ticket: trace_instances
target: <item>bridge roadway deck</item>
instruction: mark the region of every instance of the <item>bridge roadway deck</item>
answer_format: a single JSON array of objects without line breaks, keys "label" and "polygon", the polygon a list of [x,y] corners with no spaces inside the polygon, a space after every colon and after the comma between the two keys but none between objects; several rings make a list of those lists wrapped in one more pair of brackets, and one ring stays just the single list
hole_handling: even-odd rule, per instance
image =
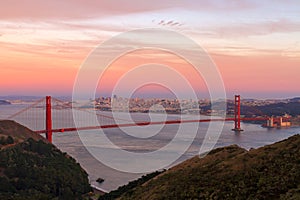
[{"label": "bridge roadway deck", "polygon": [[[72,127],[66,128],[52,129],[52,132],[67,132],[74,131],[87,130],[100,129],[115,128],[124,127],[143,126],[153,125],[168,124],[177,124],[186,123],[205,122],[209,122],[228,121],[235,121],[235,118],[229,118],[221,119],[215,118],[217,119],[210,119],[182,120],[169,120],[165,121],[149,122],[142,122],[130,123],[118,124],[102,125],[98,126],[80,127]],[[268,118],[263,117],[259,117],[257,118],[240,118],[241,121],[264,121],[268,119]],[[46,130],[37,130],[39,131],[34,131],[39,134],[46,133]]]}]

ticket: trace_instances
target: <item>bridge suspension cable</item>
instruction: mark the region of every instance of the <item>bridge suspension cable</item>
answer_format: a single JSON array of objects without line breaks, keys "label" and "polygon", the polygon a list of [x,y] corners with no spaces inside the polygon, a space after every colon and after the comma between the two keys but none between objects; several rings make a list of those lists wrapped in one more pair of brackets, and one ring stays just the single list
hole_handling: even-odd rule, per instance
[{"label": "bridge suspension cable", "polygon": [[[236,132],[242,131],[241,126],[241,121],[251,121],[268,120],[268,117],[242,118],[240,108],[241,107],[240,96],[236,94],[234,101],[234,117],[222,119],[221,118],[197,119],[168,119],[161,121],[144,121],[142,120],[134,121],[127,119],[118,118],[112,115],[112,113],[107,113],[103,114],[98,112],[95,109],[91,110],[87,110],[83,105],[76,106],[76,102],[67,102],[48,96],[37,101],[28,107],[9,117],[9,119],[12,119],[26,126],[40,134],[45,133],[47,138],[51,143],[52,139],[52,133],[54,132],[75,131],[84,130],[127,127],[166,124],[192,123],[226,121],[234,121],[234,126],[233,130]],[[76,123],[75,125],[74,118],[76,118]]]}]

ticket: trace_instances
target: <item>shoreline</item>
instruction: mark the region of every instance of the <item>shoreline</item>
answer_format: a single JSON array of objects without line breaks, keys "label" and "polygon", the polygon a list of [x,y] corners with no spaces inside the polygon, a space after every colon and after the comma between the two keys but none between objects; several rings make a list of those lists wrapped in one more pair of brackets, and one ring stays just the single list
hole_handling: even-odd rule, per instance
[{"label": "shoreline", "polygon": [[110,192],[106,190],[92,184],[91,183],[91,187],[95,190],[101,193],[106,194],[104,193],[108,193]]}]

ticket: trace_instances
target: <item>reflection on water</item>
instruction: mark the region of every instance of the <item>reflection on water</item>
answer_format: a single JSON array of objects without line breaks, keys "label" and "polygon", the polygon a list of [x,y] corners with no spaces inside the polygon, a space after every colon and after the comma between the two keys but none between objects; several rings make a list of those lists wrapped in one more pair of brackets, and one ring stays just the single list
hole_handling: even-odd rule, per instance
[{"label": "reflection on water", "polygon": [[[59,148],[73,156],[86,170],[89,174],[91,183],[105,190],[111,190],[116,188],[121,185],[125,184],[129,181],[141,176],[141,174],[133,174],[121,172],[112,169],[96,160],[86,149],[82,144],[77,132],[66,132],[64,133],[55,133],[53,139],[54,144]],[[269,129],[263,128],[259,125],[249,124],[242,124],[244,131],[238,134],[231,131],[234,123],[226,122],[220,137],[215,147],[228,146],[226,145],[237,144],[246,149],[255,148],[270,144],[288,137],[295,134],[300,133],[300,128],[274,129]],[[154,151],[163,147],[169,143],[174,137],[178,129],[178,125],[166,125],[158,129],[156,126],[142,127],[144,128],[138,127],[138,133],[148,135],[152,132],[159,130],[157,134],[145,139],[146,138],[136,138],[131,135],[125,133],[121,130],[117,128],[111,129],[106,129],[104,132],[111,142],[124,150],[139,153]],[[193,142],[184,155],[181,156],[174,164],[199,154],[199,150],[205,135],[209,123],[201,123],[198,130],[196,137]],[[170,154],[177,154],[176,147],[180,148],[184,141],[194,139],[189,137],[189,132],[191,124],[184,124],[184,129],[188,133],[181,136],[180,140],[176,143],[175,148],[170,151],[161,153]],[[18,111],[23,107],[20,105],[12,105],[8,106],[0,106],[0,118],[4,118],[17,111]],[[114,146],[100,142],[100,143],[92,147],[100,154],[111,148],[115,148]],[[93,140],[100,132],[96,130],[83,132],[88,135],[88,139]],[[133,118],[143,119],[148,117],[148,114],[134,113]],[[119,160],[120,164],[125,166],[128,165],[128,161],[125,157]],[[103,183],[99,185],[95,180],[100,177],[106,180]],[[128,132],[137,132],[134,127],[124,129]],[[169,116],[173,119],[180,117],[175,115]],[[159,160],[154,160],[154,162],[159,162]],[[188,118],[190,116],[184,116]],[[216,123],[220,122],[211,122]]]}]

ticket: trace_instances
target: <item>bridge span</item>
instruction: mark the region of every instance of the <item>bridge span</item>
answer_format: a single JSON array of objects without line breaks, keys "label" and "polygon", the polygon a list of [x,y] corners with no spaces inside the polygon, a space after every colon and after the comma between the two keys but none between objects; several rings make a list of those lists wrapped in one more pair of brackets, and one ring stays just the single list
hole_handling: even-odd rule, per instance
[{"label": "bridge span", "polygon": [[[241,102],[240,95],[235,95],[234,102],[234,117],[228,118],[221,118],[199,119],[184,119],[178,120],[152,121],[144,121],[132,122],[122,118],[123,121],[127,121],[127,123],[116,123],[116,122],[113,116],[98,114],[98,117],[100,117],[100,121],[106,121],[106,123],[100,123],[100,125],[81,125],[80,127],[76,127],[74,124],[70,125],[63,124],[64,120],[72,121],[74,116],[62,117],[62,112],[57,113],[53,113],[53,108],[59,108],[62,110],[68,110],[69,116],[73,108],[73,107],[60,100],[48,96],[36,102],[31,106],[11,116],[9,119],[18,119],[19,116],[22,116],[26,118],[32,118],[28,120],[35,124],[35,126],[28,126],[31,128],[38,134],[45,134],[47,139],[52,143],[52,134],[56,132],[64,132],[85,130],[102,129],[116,128],[127,127],[139,126],[160,125],[164,125],[190,123],[214,122],[227,121],[233,121],[234,123],[233,131],[238,132],[243,131],[241,127],[241,121],[265,121],[269,119],[269,117],[259,117],[249,118],[241,117]],[[59,127],[53,127],[53,116],[59,118],[62,123]],[[37,108],[43,110],[43,112],[40,111],[36,111]]]}]

